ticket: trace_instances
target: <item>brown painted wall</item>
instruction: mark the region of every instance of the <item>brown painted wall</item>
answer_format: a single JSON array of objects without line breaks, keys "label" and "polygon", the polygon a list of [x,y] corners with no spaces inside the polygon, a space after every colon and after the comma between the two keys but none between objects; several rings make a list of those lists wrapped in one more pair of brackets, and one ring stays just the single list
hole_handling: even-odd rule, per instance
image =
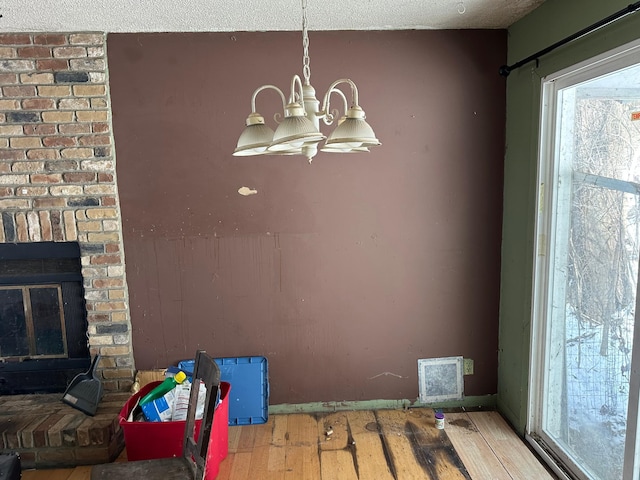
[{"label": "brown painted wall", "polygon": [[[250,95],[260,84],[273,83],[288,91],[292,74],[302,74],[300,33],[114,34],[107,38],[118,178],[122,212],[136,368],[164,367],[203,348],[217,356],[266,355],[270,361],[271,404],[418,397],[417,358],[463,355],[475,359],[476,374],[465,378],[467,396],[496,393],[498,309],[505,109],[505,82],[496,72],[507,56],[505,31],[410,31],[402,32],[310,32],[311,79],[320,96],[333,80],[349,76],[359,87],[361,104],[382,145],[369,154],[349,155],[319,154],[310,166],[302,157],[231,157],[250,107]],[[272,91],[258,96],[258,110],[269,120],[279,101]],[[236,193],[243,185],[259,191],[246,198]]]}]

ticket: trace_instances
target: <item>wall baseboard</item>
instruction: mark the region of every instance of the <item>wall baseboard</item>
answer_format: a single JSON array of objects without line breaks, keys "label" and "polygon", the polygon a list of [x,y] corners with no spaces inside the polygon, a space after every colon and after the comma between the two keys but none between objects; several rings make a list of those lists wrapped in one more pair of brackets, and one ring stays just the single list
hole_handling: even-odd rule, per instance
[{"label": "wall baseboard", "polygon": [[269,414],[314,413],[328,413],[340,411],[357,410],[405,409],[422,407],[429,408],[456,409],[475,409],[492,410],[496,408],[497,400],[496,394],[481,396],[470,396],[460,400],[428,404],[417,401],[412,401],[407,399],[397,400],[376,400],[354,401],[332,402],[315,402],[299,404],[281,404],[269,406]]}]

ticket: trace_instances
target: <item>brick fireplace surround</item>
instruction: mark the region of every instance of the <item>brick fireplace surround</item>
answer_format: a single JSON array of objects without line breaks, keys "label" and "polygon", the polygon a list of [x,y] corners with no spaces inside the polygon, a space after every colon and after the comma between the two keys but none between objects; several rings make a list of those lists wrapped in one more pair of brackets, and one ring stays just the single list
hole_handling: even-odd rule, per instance
[{"label": "brick fireplace surround", "polygon": [[[94,425],[89,417],[68,407],[61,410],[59,396],[52,401],[43,396],[0,397],[0,426],[3,449],[19,450],[26,454],[26,466],[47,466],[104,462],[122,448],[121,432],[113,420],[132,384],[134,372],[120,210],[116,178],[114,141],[112,132],[105,35],[101,33],[33,34],[0,34],[0,243],[49,242],[77,241],[80,246],[83,282],[87,309],[89,346],[92,355],[102,354],[99,370],[107,396]],[[94,448],[93,453],[81,454],[68,452],[79,447]],[[65,449],[66,454],[45,452],[44,448]],[[20,421],[25,415],[31,415],[30,422]],[[35,403],[41,397],[42,405]]]}]

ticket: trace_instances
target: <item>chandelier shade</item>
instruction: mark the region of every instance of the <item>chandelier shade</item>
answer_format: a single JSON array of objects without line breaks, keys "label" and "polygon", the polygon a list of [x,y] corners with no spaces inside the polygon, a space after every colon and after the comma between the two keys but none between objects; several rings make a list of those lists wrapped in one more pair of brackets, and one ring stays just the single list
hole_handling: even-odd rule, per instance
[{"label": "chandelier shade", "polygon": [[271,128],[264,124],[264,120],[262,116],[256,113],[252,113],[247,119],[245,129],[241,134],[238,140],[236,149],[234,151],[233,155],[238,156],[247,156],[264,154],[267,150],[273,140],[274,132]]},{"label": "chandelier shade", "polygon": [[346,151],[355,149],[356,153],[361,148],[366,148],[381,145],[369,124],[364,119],[364,112],[358,108],[350,108],[347,117],[342,119],[336,128],[329,136],[322,151],[329,152],[336,150]]},{"label": "chandelier shade", "polygon": [[313,143],[318,143],[326,138],[305,114],[298,104],[287,105],[287,111],[295,113],[287,116],[279,125],[274,133],[271,145],[267,148],[271,152],[275,152],[294,149],[301,149],[304,144]]},{"label": "chandelier shade", "polygon": [[[288,103],[285,106],[285,95],[279,88],[272,85],[264,85],[255,90],[251,100],[252,111],[246,121],[246,128],[239,137],[233,156],[272,155],[304,155],[310,163],[318,151],[319,143],[326,139],[321,151],[331,153],[354,153],[369,152],[370,147],[381,145],[372,128],[365,120],[364,112],[358,103],[358,89],[351,79],[341,79],[333,82],[325,94],[321,105],[315,96],[315,91],[310,82],[310,60],[308,50],[309,45],[306,14],[307,0],[302,0],[303,66],[304,83],[298,75],[293,75]],[[265,124],[264,119],[256,110],[255,104],[258,93],[266,89],[272,89],[278,92],[283,102],[284,117],[277,127],[275,132]],[[330,98],[332,93],[338,94],[343,99],[344,115],[340,119],[337,126],[327,138],[319,129],[321,118],[326,125],[333,125],[338,112],[330,108]],[[351,88],[351,101],[349,106],[345,93],[337,87],[342,84],[348,84]]]}]

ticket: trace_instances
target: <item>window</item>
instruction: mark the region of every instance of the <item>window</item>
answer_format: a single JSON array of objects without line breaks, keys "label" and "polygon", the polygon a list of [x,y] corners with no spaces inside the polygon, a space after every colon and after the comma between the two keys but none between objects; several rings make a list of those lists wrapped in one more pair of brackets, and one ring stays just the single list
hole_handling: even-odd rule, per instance
[{"label": "window", "polygon": [[529,437],[538,450],[578,478],[600,480],[638,479],[637,443],[638,381],[632,377],[633,366],[640,364],[640,358],[631,357],[640,339],[636,308],[640,251],[640,73],[640,45],[635,44],[543,79],[543,102],[539,172],[539,195],[534,292]]}]

